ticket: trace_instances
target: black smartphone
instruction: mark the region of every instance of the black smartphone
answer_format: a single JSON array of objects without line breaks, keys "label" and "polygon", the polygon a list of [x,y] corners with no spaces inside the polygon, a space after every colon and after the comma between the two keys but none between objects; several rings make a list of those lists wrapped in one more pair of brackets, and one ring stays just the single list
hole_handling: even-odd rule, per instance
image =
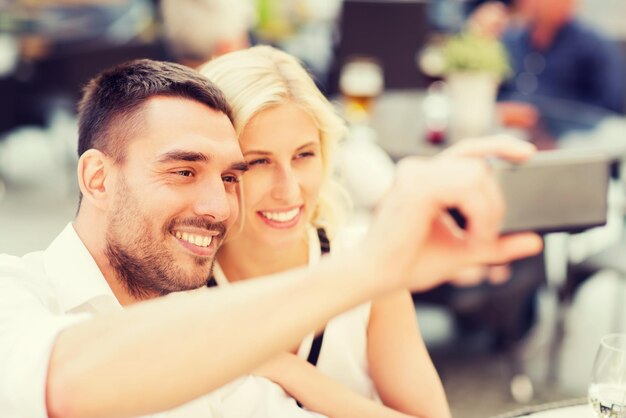
[{"label": "black smartphone", "polygon": [[530,160],[520,165],[500,160],[490,161],[506,202],[506,213],[502,228],[503,233],[526,231],[532,231],[541,233],[558,232],[577,233],[596,226],[605,225],[607,221],[608,191],[611,163],[611,159],[604,154],[573,150],[540,151]]}]

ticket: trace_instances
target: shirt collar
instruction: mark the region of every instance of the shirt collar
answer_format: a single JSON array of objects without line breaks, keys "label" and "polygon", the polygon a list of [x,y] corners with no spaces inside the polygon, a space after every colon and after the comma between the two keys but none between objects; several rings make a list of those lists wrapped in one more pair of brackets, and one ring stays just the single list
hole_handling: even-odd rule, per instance
[{"label": "shirt collar", "polygon": [[85,310],[84,305],[90,305],[86,310],[100,312],[108,310],[121,309],[120,305],[93,258],[76,232],[73,226],[70,222],[44,252],[44,264],[46,272],[57,292],[59,307],[64,313],[76,310]]}]

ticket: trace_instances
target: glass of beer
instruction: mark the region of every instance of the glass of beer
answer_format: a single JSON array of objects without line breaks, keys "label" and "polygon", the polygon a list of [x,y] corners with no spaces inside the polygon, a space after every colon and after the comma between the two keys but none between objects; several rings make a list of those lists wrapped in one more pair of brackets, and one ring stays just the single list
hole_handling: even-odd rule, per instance
[{"label": "glass of beer", "polygon": [[341,70],[339,82],[339,88],[344,98],[345,106],[345,115],[348,121],[353,122],[368,122],[372,113],[373,104],[376,98],[382,93],[384,85],[383,71],[381,66],[375,58],[367,57],[357,57],[351,59],[344,64]]}]

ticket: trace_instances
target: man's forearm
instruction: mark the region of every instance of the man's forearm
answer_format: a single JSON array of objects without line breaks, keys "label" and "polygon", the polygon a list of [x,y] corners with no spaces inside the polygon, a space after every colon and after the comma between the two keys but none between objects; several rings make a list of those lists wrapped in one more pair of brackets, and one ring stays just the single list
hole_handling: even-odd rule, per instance
[{"label": "man's forearm", "polygon": [[372,280],[374,275],[355,270],[358,264],[332,258],[308,270],[303,270],[214,291],[202,290],[191,294],[177,295],[137,305],[115,315],[99,317],[66,330],[57,339],[51,360],[48,378],[47,401],[50,416],[79,417],[134,416],[170,409],[204,394],[251,370],[273,355],[297,343],[303,336],[335,315],[383,291],[384,283]]}]

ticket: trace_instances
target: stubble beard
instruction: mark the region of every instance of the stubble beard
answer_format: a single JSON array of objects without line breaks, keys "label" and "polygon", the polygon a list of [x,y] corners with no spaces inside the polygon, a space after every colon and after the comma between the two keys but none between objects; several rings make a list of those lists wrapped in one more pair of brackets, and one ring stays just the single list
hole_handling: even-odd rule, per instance
[{"label": "stubble beard", "polygon": [[136,200],[126,184],[122,182],[118,201],[113,210],[106,236],[106,245],[105,254],[118,279],[132,297],[138,300],[142,300],[165,295],[174,292],[193,290],[206,285],[212,274],[214,258],[189,256],[195,267],[193,270],[179,267],[177,262],[165,245],[168,238],[175,239],[170,233],[175,225],[189,225],[219,231],[219,235],[213,238],[219,243],[226,231],[225,225],[218,223],[214,224],[202,218],[190,218],[179,220],[174,219],[167,225],[160,228],[155,228],[149,217],[144,215],[140,210]]}]

